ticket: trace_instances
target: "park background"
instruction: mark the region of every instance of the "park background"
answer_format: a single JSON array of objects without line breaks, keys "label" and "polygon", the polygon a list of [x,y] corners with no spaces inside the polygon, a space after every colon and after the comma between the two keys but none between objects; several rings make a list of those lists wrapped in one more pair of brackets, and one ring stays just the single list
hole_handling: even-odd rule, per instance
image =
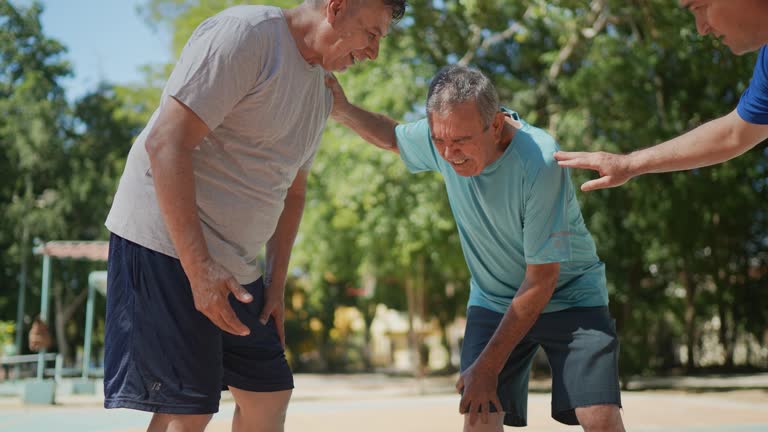
[{"label": "park background", "polygon": [[[351,101],[405,122],[421,118],[429,79],[440,66],[458,62],[478,67],[494,79],[504,105],[520,113],[524,120],[552,132],[564,150],[632,151],[665,140],[733,110],[751,77],[756,55],[734,56],[716,39],[697,35],[692,16],[673,0],[512,1],[508,0],[411,0],[405,17],[382,42],[379,58],[338,75]],[[4,356],[31,354],[26,339],[33,319],[40,313],[43,279],[41,247],[53,240],[102,241],[109,237],[103,224],[131,144],[158,103],[163,83],[189,34],[205,18],[239,2],[224,0],[43,1],[0,0],[0,347]],[[330,120],[310,178],[305,212],[293,255],[286,290],[287,354],[295,373],[381,373],[388,376],[455,377],[470,279],[439,174],[409,174],[397,156],[376,149]],[[633,379],[665,376],[758,373],[768,371],[768,154],[764,143],[743,156],[716,167],[637,178],[620,188],[579,194],[584,217],[607,269],[611,310],[621,338],[621,382],[629,389]],[[104,297],[95,295],[92,349],[84,360],[85,306],[91,272],[105,270],[105,262],[57,258],[51,261],[49,328],[63,374],[79,375],[85,362],[93,379],[98,379],[103,355]],[[34,375],[36,363],[3,371],[8,382]],[[89,44],[112,47],[93,64],[87,61]],[[547,377],[546,358],[538,357],[533,377]],[[592,172],[574,171],[571,176],[577,186],[593,176]],[[71,46],[48,32],[47,23],[73,41]],[[298,2],[274,0],[271,4],[289,8]]]}]

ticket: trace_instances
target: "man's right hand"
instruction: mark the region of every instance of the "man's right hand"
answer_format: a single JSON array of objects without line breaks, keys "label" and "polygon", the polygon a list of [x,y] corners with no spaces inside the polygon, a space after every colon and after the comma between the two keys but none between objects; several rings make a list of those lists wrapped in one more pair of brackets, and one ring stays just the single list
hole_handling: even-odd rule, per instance
[{"label": "man's right hand", "polygon": [[239,284],[225,268],[211,258],[187,272],[189,279],[196,309],[207,317],[217,326],[223,330],[234,335],[245,336],[251,332],[237,317],[228,300],[229,293],[233,294],[238,300],[244,303],[252,302],[253,298],[243,286]]},{"label": "man's right hand", "polygon": [[554,158],[558,161],[560,167],[573,168],[590,169],[598,172],[601,177],[586,182],[580,187],[583,192],[601,189],[615,187],[622,185],[633,177],[627,160],[629,156],[603,152],[569,152],[559,151],[554,154]]}]

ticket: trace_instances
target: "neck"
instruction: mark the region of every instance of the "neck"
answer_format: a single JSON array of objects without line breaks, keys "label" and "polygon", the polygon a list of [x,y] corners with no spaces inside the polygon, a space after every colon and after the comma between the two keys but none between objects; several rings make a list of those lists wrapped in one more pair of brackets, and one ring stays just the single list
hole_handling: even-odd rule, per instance
[{"label": "neck", "polygon": [[510,144],[519,129],[522,128],[522,123],[507,115],[505,117],[503,126],[498,146],[501,153],[504,153]]},{"label": "neck", "polygon": [[322,13],[320,9],[313,7],[309,2],[305,2],[291,9],[284,9],[283,12],[290,32],[301,55],[309,64],[314,65],[320,63],[321,59],[320,55],[313,47],[313,42],[317,37],[318,22],[322,21]]}]

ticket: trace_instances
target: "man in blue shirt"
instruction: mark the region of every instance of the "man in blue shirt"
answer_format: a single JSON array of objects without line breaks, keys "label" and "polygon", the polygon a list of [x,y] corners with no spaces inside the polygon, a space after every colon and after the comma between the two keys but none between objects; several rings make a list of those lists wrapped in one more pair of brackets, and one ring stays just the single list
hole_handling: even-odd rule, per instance
[{"label": "man in blue shirt", "polygon": [[717,164],[739,156],[768,138],[768,54],[766,46],[768,42],[768,6],[764,0],[681,0],[681,6],[688,8],[694,14],[698,32],[702,35],[711,34],[719,38],[737,55],[760,50],[750,85],[744,92],[736,109],[729,114],[705,124],[683,135],[658,145],[625,155],[602,152],[559,152],[554,155],[561,166],[597,170],[601,177],[582,184],[581,189],[585,191],[619,186],[636,176],[643,174],[687,170]]},{"label": "man in blue shirt", "polygon": [[479,71],[461,66],[448,66],[437,73],[430,86],[426,109],[428,118],[402,126],[384,115],[372,113],[349,103],[335,78],[326,78],[334,94],[333,117],[375,145],[399,154],[410,172],[435,171],[442,173],[471,278],[467,322],[461,358],[462,373],[456,388],[463,393],[459,411],[465,414],[464,431],[502,431],[503,425],[526,426],[527,390],[531,360],[540,346],[546,351],[552,369],[553,387],[552,417],[565,424],[581,424],[585,430],[623,431],[617,363],[619,346],[614,324],[609,315],[604,266],[596,254],[594,242],[586,228],[566,169],[559,167],[552,156],[559,146],[547,132],[526,123],[517,113],[500,107],[498,96],[490,80]]}]

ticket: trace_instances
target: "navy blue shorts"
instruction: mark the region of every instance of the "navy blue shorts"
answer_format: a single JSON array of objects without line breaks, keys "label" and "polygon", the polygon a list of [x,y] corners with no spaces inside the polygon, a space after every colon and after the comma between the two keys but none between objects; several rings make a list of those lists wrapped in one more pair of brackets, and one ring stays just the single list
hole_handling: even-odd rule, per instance
[{"label": "navy blue shorts", "polygon": [[293,378],[272,319],[264,326],[258,320],[263,305],[264,287],[261,279],[245,286],[255,299],[249,304],[240,303],[230,295],[230,302],[238,317],[252,332],[247,336],[235,336],[221,330],[195,308],[190,286],[179,260],[151,250],[112,234],[109,247],[104,382],[105,408],[128,408],[168,414],[210,414],[218,411],[221,390],[230,386],[247,391],[266,392],[293,389]]},{"label": "navy blue shorts", "polygon": [[[614,321],[610,317],[607,307],[583,307],[541,314],[530,330],[512,352],[498,378],[497,394],[505,412],[504,423],[509,426],[527,426],[527,406],[528,384],[532,360],[539,347],[543,348],[547,356],[552,374],[552,417],[559,422],[569,425],[579,425],[574,408],[595,405],[614,405],[621,406],[618,367],[619,344]],[[472,365],[490,340],[504,315],[481,307],[473,306],[468,309],[466,329],[461,354],[461,368],[462,372]]]}]

